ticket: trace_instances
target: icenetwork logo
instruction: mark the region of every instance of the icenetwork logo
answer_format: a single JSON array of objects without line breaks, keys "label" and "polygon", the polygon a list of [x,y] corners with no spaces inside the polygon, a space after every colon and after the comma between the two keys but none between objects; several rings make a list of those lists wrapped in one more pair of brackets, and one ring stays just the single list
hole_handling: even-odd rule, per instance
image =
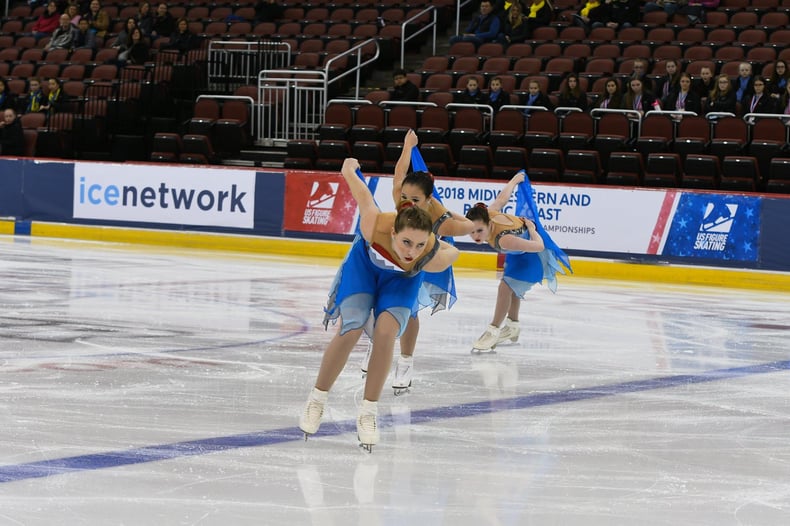
[{"label": "icenetwork logo", "polygon": [[75,167],[73,195],[73,213],[75,218],[95,219],[130,222],[156,223],[254,228],[256,175],[255,171],[206,168],[199,169],[177,166],[154,167],[126,164],[89,164],[77,163]]},{"label": "icenetwork logo", "polygon": [[79,203],[99,206],[104,205],[112,206],[158,208],[165,209],[171,208],[189,210],[195,207],[203,211],[215,210],[219,212],[226,211],[232,213],[247,213],[243,201],[247,194],[239,191],[236,184],[232,184],[229,190],[217,190],[171,187],[165,182],[160,182],[156,187],[148,186],[141,187],[133,185],[118,186],[113,184],[105,185],[94,183],[86,183],[85,177],[80,177],[79,184]]},{"label": "icenetwork logo", "polygon": [[321,181],[314,181],[312,186],[303,217],[303,224],[313,224],[328,225],[339,187],[339,182]]},{"label": "icenetwork logo", "polygon": [[704,216],[695,240],[694,249],[699,250],[719,251],[723,252],[726,248],[727,241],[738,209],[738,204],[729,204],[709,202],[706,206]]}]

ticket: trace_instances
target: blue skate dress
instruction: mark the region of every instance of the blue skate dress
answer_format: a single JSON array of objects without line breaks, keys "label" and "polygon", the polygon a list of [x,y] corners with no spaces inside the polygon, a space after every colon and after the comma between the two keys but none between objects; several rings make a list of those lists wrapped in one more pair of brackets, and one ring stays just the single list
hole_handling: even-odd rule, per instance
[{"label": "blue skate dress", "polygon": [[[424,308],[430,308],[432,314],[452,307],[457,298],[452,265],[445,270],[437,273],[425,272],[423,283],[418,298],[418,305],[412,316],[416,316],[418,311]],[[451,218],[450,211],[434,198],[426,210],[433,221],[433,232],[438,238],[438,230],[445,221]],[[452,243],[450,238],[444,241]]]},{"label": "blue skate dress", "polygon": [[430,235],[424,253],[406,266],[390,252],[392,230],[396,213],[379,213],[372,241],[368,242],[359,236],[354,241],[346,257],[339,268],[330,290],[328,302],[324,310],[324,327],[328,326],[329,322],[335,323],[338,317],[342,318],[341,334],[363,327],[372,310],[375,318],[387,310],[400,324],[400,334],[405,328],[409,317],[415,309],[425,273],[421,269],[439,250],[439,243],[434,234]]},{"label": "blue skate dress", "polygon": [[[556,272],[564,273],[559,264],[558,257],[553,248],[547,248],[538,253],[508,251],[499,245],[500,240],[504,235],[512,234],[525,239],[531,239],[524,219],[516,216],[494,211],[489,209],[490,224],[492,230],[488,240],[489,245],[498,252],[505,254],[504,273],[503,279],[518,297],[524,300],[524,295],[535,283],[540,283],[545,279],[550,290],[556,293],[557,283]],[[497,217],[498,223],[493,219]]]}]

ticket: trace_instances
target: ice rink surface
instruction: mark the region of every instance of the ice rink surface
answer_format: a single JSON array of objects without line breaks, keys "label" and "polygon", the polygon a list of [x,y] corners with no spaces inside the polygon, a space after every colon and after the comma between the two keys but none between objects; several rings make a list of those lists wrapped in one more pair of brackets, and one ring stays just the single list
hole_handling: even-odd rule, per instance
[{"label": "ice rink surface", "polygon": [[320,432],[306,443],[296,424],[330,335],[322,326],[322,310],[338,261],[148,248],[96,243],[0,237],[0,526],[9,525],[476,525],[692,525],[790,525],[790,296],[780,293],[563,278],[555,296],[542,286],[532,290],[522,308],[520,341],[489,355],[470,355],[471,345],[491,319],[497,283],[494,271],[457,271],[458,302],[451,311],[422,317],[412,392],[396,398],[387,386],[379,405],[382,440],[370,455],[358,448],[354,423],[364,384],[359,369],[365,347],[361,341],[333,389]]}]

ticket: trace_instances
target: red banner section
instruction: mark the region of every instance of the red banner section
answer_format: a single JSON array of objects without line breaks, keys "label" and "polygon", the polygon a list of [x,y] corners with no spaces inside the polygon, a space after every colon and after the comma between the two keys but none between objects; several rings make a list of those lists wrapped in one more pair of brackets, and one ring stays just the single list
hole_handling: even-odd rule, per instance
[{"label": "red banner section", "polygon": [[352,234],[357,216],[357,207],[348,187],[340,174],[311,172],[289,171],[286,178],[285,199],[284,230],[293,231],[340,234]]}]

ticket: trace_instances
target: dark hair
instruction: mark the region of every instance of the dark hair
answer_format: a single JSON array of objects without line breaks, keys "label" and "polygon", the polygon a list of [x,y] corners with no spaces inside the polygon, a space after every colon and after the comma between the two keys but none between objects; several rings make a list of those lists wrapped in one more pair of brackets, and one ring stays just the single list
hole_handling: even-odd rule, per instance
[{"label": "dark hair", "polygon": [[478,202],[471,208],[466,213],[465,217],[471,221],[480,220],[485,224],[488,225],[490,221],[490,218],[486,204],[481,202]]},{"label": "dark hair", "polygon": [[396,233],[408,228],[414,229],[420,231],[432,232],[433,224],[430,217],[427,212],[415,206],[413,202],[405,200],[399,203],[397,208],[398,212],[394,224],[394,229]]},{"label": "dark hair", "polygon": [[407,73],[405,69],[401,68],[398,68],[393,71],[392,76],[393,78],[397,76],[407,76]]},{"label": "dark hair", "polygon": [[416,171],[408,174],[403,180],[402,185],[406,185],[408,184],[416,186],[422,191],[424,195],[428,198],[433,194],[434,188],[434,182],[433,177],[429,172],[423,171]]}]

